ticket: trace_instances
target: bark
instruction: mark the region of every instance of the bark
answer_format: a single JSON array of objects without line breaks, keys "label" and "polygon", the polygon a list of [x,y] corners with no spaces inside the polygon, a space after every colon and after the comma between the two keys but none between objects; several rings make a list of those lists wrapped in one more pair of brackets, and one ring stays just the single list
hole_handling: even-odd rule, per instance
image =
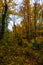
[{"label": "bark", "polygon": [[2,39],[4,34],[5,28],[5,20],[7,12],[8,6],[7,8],[6,0],[5,0],[5,4],[3,8],[2,16],[2,20],[1,23],[2,21],[2,26],[0,34],[0,39]]}]

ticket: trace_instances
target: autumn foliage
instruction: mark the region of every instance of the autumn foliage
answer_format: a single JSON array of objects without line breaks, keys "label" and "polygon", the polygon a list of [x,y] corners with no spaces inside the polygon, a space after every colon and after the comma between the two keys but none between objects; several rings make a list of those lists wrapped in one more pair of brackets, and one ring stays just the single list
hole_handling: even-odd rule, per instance
[{"label": "autumn foliage", "polygon": [[[34,4],[34,6],[30,5],[30,0],[23,0],[22,5],[20,8],[21,9],[17,12],[14,8],[15,8],[15,6],[19,5],[17,4],[11,0],[8,1],[10,2],[7,2],[8,9],[6,13],[5,12],[6,16],[4,20],[4,22],[6,22],[8,23],[5,23],[4,31],[3,36],[0,40],[0,65],[43,65],[43,13],[42,15],[43,11],[43,4],[41,5],[37,3]],[[10,14],[13,15],[15,16],[15,15],[19,17],[19,16],[22,17],[22,22],[21,20],[20,24],[15,25],[17,24],[15,24],[16,22],[14,18],[13,21],[14,23],[12,29],[12,31],[8,29],[8,24],[10,23],[7,22],[11,21],[13,20],[11,18],[10,19]],[[2,13],[3,7],[5,4],[5,3],[0,2],[0,16],[3,12]],[[1,15],[0,17],[0,33],[1,31],[1,27],[2,27],[1,23],[3,22]],[[36,6],[36,12],[35,9],[35,4]],[[36,48],[34,44],[34,42],[36,45]],[[12,9],[9,8],[13,7],[12,8]],[[14,17],[12,15],[12,18]],[[6,26],[7,24],[7,28]],[[36,43],[35,42],[36,40]]]}]

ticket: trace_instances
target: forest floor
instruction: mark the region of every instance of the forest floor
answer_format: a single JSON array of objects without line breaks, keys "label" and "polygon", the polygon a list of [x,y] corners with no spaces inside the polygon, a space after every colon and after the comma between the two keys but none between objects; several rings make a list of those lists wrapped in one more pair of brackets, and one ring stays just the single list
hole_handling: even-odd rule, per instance
[{"label": "forest floor", "polygon": [[8,45],[4,43],[2,44],[0,41],[0,65],[43,65],[43,48],[39,50],[35,50],[33,49],[29,46],[20,46],[16,44],[17,45]]}]

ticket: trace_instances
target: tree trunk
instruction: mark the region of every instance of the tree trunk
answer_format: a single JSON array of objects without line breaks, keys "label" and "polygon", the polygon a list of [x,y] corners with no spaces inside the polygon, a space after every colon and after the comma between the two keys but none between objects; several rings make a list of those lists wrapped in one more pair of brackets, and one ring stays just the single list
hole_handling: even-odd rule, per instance
[{"label": "tree trunk", "polygon": [[3,8],[2,16],[2,20],[1,23],[2,21],[2,26],[0,34],[0,39],[2,39],[4,34],[5,28],[5,20],[7,12],[8,6],[7,8],[6,0],[5,0],[5,4]]}]

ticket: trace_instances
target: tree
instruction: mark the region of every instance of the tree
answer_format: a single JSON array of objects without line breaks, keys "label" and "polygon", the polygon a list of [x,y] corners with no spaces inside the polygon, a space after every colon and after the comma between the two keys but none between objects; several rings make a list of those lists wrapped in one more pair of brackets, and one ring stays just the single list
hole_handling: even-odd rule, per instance
[{"label": "tree", "polygon": [[[30,0],[24,0],[23,3],[23,7],[21,9],[20,13],[22,13],[24,25],[25,27],[26,38],[29,42],[30,40],[30,21],[31,23],[30,16],[31,9],[30,4]],[[25,24],[26,24],[26,25],[25,26]]]},{"label": "tree", "polygon": [[[5,21],[7,13],[10,14],[15,14],[15,11],[10,9],[14,8],[16,4],[11,1],[13,0],[9,0],[8,4],[7,1],[8,0],[4,0],[4,3],[1,2],[1,6],[0,7],[1,7],[1,11],[0,11],[2,14],[2,19],[1,23],[2,23],[1,27],[0,38],[1,39],[2,39],[5,31]],[[12,6],[12,4],[13,4],[13,5]],[[2,9],[2,7],[3,7],[3,8]],[[13,8],[10,8],[11,7]]]},{"label": "tree", "polygon": [[[37,0],[35,0],[34,7],[34,44],[33,45],[34,49],[39,49],[40,48],[38,44],[37,43],[37,39],[36,41],[37,35],[37,31],[36,33],[37,29],[37,21],[40,17],[39,13],[40,15],[39,11],[40,13],[40,4],[37,3]],[[39,5],[39,6],[38,7],[38,5]]]},{"label": "tree", "polygon": [[0,39],[4,38],[3,37],[5,26],[5,19],[8,7],[7,6],[6,0],[5,1],[5,6],[2,8],[4,9],[2,13],[2,26],[0,34]]}]

